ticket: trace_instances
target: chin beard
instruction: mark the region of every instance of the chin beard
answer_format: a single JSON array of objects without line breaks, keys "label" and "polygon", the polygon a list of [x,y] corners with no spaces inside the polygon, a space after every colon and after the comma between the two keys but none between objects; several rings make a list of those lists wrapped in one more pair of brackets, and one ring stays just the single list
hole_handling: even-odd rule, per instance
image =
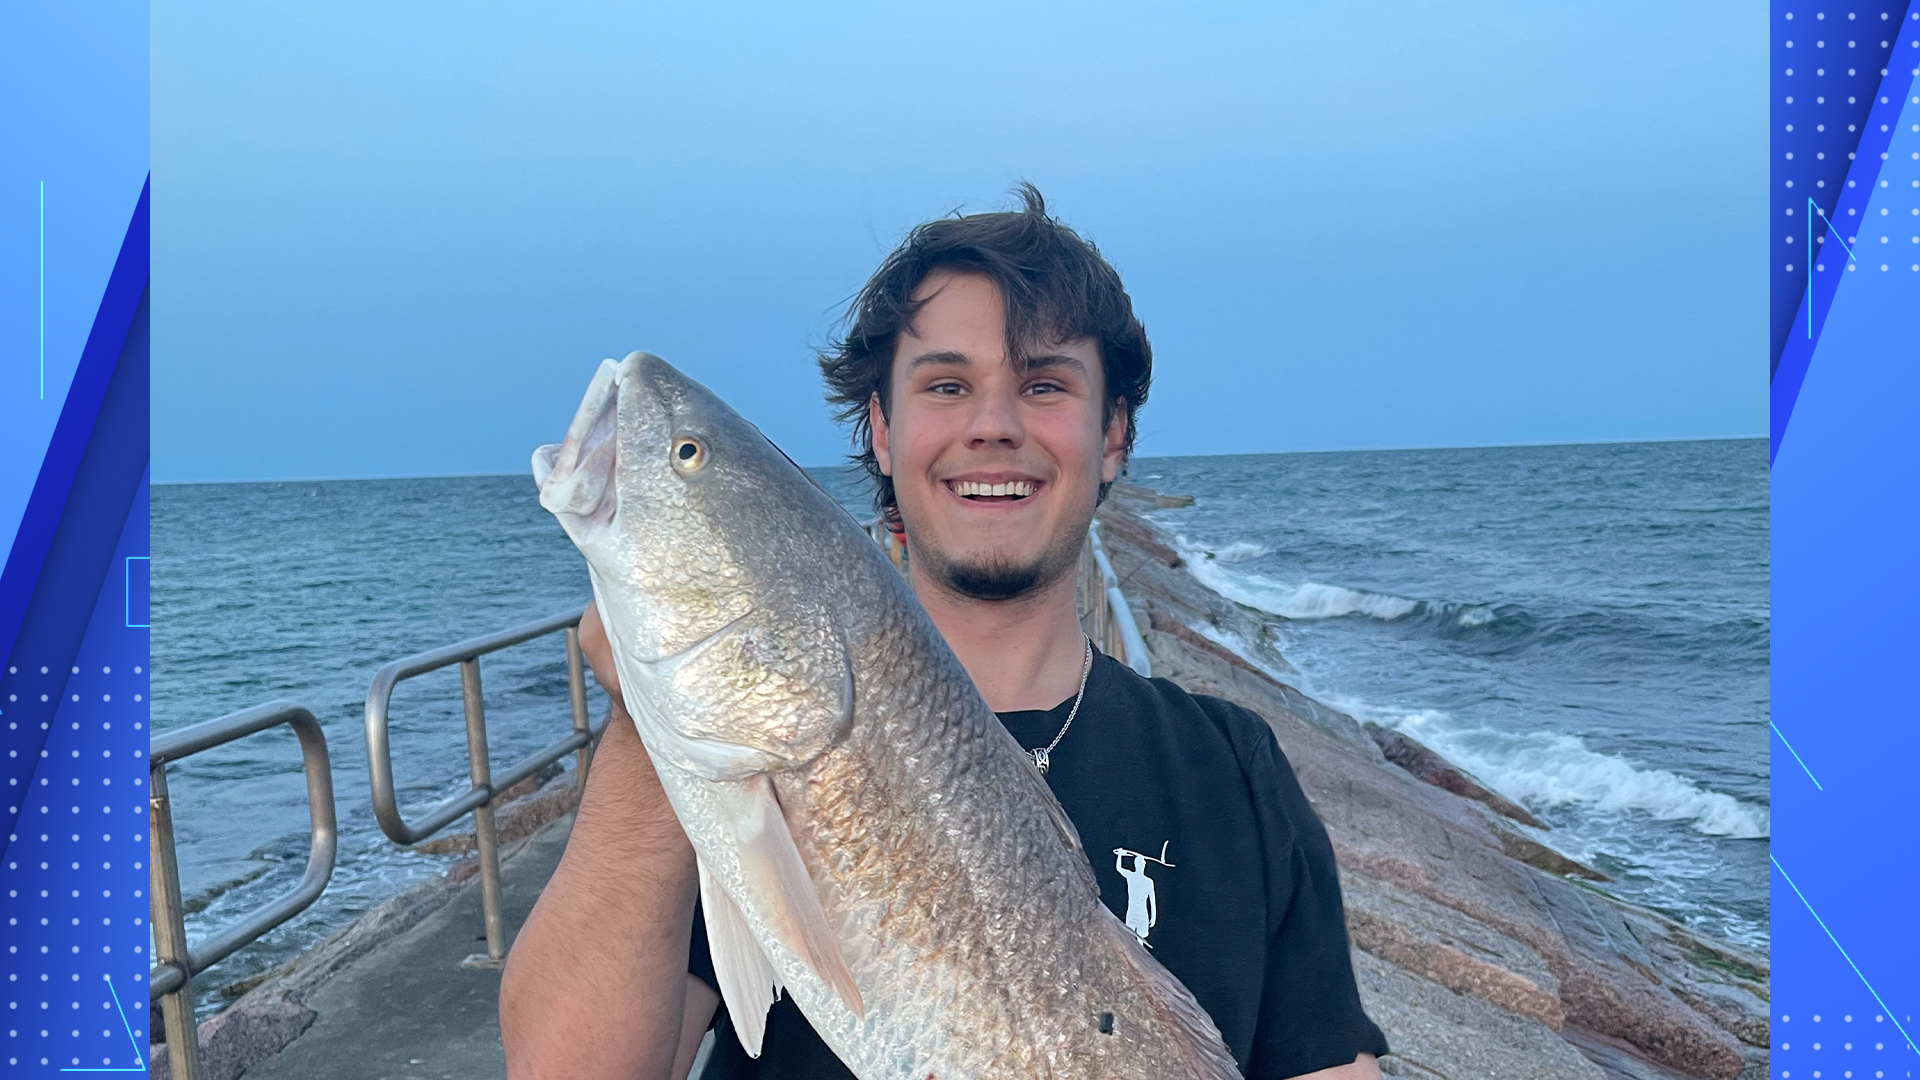
[{"label": "chin beard", "polygon": [[992,601],[1012,600],[1034,591],[1043,581],[1043,565],[1039,560],[1023,565],[1015,565],[999,562],[973,566],[953,564],[943,568],[947,586],[961,595],[974,599]]},{"label": "chin beard", "polygon": [[1060,543],[1024,562],[992,557],[976,562],[952,561],[937,557],[928,560],[932,576],[958,595],[985,601],[1009,601],[1031,595],[1047,588],[1074,572],[1078,565],[1082,540],[1076,539]]}]

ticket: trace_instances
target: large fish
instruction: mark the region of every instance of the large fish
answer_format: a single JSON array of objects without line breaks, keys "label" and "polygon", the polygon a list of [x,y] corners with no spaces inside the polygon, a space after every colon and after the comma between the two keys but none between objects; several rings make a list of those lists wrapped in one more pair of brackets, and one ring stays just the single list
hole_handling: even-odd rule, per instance
[{"label": "large fish", "polygon": [[768,1007],[784,986],[830,1048],[863,1080],[988,1080],[992,1078],[1228,1078],[1240,1075],[1210,1018],[1102,904],[1076,832],[1031,762],[995,717],[898,572],[849,515],[724,401],[659,358],[640,352],[601,365],[561,445],[540,447],[533,460],[541,498],[585,556],[629,711],[698,858],[701,897],[720,989],[744,1048],[758,1056]]}]

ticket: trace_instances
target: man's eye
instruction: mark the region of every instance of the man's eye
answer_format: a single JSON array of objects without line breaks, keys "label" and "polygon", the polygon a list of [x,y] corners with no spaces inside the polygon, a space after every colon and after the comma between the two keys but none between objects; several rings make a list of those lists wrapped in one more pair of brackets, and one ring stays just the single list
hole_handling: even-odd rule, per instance
[{"label": "man's eye", "polygon": [[952,396],[962,392],[962,386],[956,382],[940,382],[927,387],[929,392],[936,394]]},{"label": "man's eye", "polygon": [[1065,389],[1056,383],[1048,382],[1030,384],[1027,388],[1027,394],[1047,394],[1061,392]]}]

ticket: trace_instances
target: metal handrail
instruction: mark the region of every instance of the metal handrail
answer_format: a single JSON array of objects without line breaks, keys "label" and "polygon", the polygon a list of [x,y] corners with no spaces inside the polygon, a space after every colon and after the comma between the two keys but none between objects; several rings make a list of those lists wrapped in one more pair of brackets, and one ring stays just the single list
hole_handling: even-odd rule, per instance
[{"label": "metal handrail", "polygon": [[[1101,643],[1110,655],[1118,655],[1142,677],[1151,678],[1151,664],[1143,636],[1121,589],[1099,536],[1098,525],[1097,521],[1088,526],[1088,553],[1099,580],[1099,588],[1087,590],[1091,597],[1099,597],[1095,605],[1102,617],[1108,640]],[[1118,644],[1116,651],[1110,646]]]},{"label": "metal handrail", "polygon": [[[329,755],[321,725],[308,709],[292,701],[274,701],[155,737],[150,744],[150,835],[153,925],[157,963],[150,972],[150,999],[162,1002],[171,1073],[182,1080],[192,1080],[198,1067],[198,1043],[190,992],[192,977],[304,910],[322,894],[331,877],[337,852],[337,830]],[[168,763],[283,724],[292,727],[300,743],[312,834],[308,861],[302,877],[290,892],[255,910],[194,948],[186,939],[166,772]]]},{"label": "metal handrail", "polygon": [[[397,844],[412,845],[424,840],[466,814],[473,814],[475,842],[480,864],[487,953],[467,958],[467,966],[497,967],[504,963],[506,948],[493,805],[497,795],[573,751],[576,755],[575,784],[584,793],[593,743],[605,728],[605,719],[596,727],[588,722],[583,656],[580,649],[578,628],[584,609],[395,660],[380,668],[372,680],[366,702],[366,734],[372,805],[381,830]],[[388,726],[392,695],[399,682],[455,664],[459,664],[470,771],[470,788],[438,803],[418,823],[407,823],[398,806]],[[494,777],[491,771],[481,691],[479,657],[564,629],[573,731]]]}]

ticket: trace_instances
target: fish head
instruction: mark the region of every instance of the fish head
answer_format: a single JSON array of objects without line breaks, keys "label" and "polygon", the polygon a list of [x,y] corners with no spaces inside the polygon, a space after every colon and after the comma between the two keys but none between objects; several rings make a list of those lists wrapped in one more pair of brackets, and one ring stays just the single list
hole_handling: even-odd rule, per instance
[{"label": "fish head", "polygon": [[797,767],[824,752],[845,730],[852,712],[851,666],[819,565],[849,534],[873,548],[847,514],[753,426],[713,393],[653,354],[638,352],[600,366],[562,444],[540,447],[533,460],[542,505],[554,513],[587,561],[599,611],[608,631],[627,709],[654,757],[713,781]]}]

